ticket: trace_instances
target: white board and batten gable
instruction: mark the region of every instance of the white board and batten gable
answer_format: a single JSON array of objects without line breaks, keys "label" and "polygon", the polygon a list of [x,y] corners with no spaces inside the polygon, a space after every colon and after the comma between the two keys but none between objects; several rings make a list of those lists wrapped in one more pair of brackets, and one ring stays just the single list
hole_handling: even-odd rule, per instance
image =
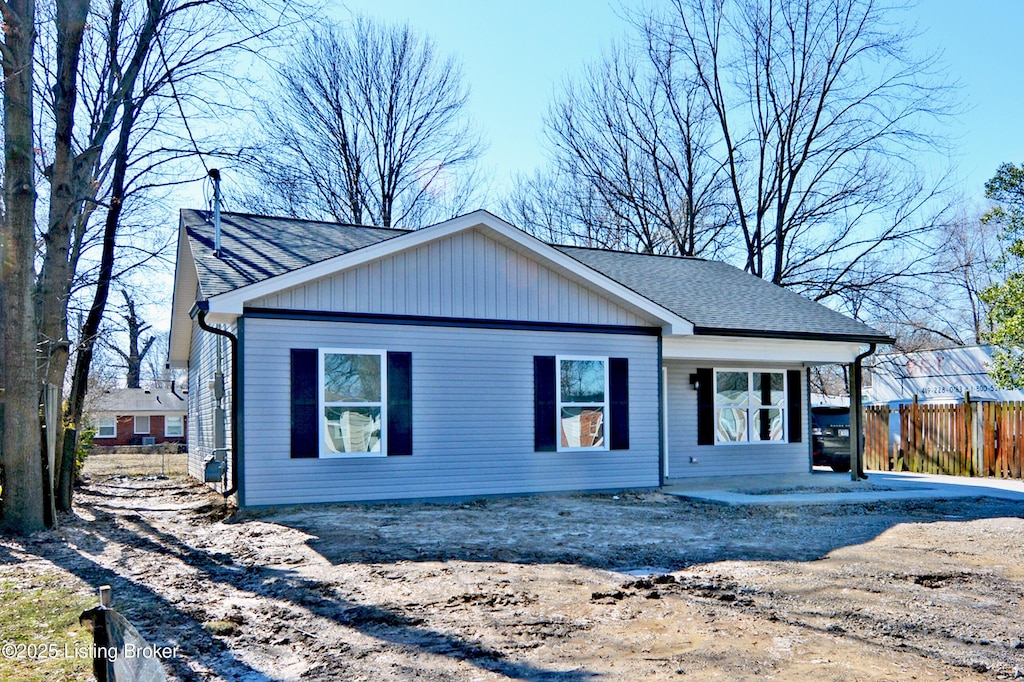
[{"label": "white board and batten gable", "polygon": [[209,298],[209,322],[230,323],[247,309],[271,309],[591,325],[659,327],[669,334],[692,334],[691,323],[565,254],[482,210],[384,241]]},{"label": "white board and batten gable", "polygon": [[438,238],[247,302],[246,308],[260,308],[477,319],[490,319],[526,322],[554,322],[624,326],[660,326],[662,322],[634,305],[612,299],[564,269],[545,263],[519,245],[501,241],[490,230],[475,228]]}]

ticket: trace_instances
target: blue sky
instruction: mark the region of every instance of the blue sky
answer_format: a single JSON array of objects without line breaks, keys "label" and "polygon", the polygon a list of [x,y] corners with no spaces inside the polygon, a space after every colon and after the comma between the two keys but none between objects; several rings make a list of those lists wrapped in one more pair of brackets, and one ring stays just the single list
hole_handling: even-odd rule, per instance
[{"label": "blue sky", "polygon": [[[416,29],[431,36],[441,50],[460,58],[471,90],[471,114],[490,144],[483,163],[492,170],[497,194],[516,171],[529,173],[543,161],[542,118],[556,88],[565,78],[577,74],[584,63],[599,56],[602,48],[629,30],[619,3],[600,0],[433,0],[347,0],[346,9],[391,21],[407,21]],[[981,201],[984,183],[1002,161],[1024,162],[1024,137],[1020,121],[1024,106],[1024,74],[1020,71],[1019,45],[1024,24],[1024,0],[982,0],[968,4],[960,0],[922,0],[918,6],[904,13],[908,22],[916,22],[922,35],[914,43],[923,52],[942,49],[950,78],[961,83],[966,111],[951,124],[959,186],[966,197]],[[338,19],[347,16],[344,10],[337,11]]]},{"label": "blue sky", "polygon": [[[353,11],[391,21],[408,21],[414,28],[431,36],[442,52],[453,54],[461,61],[471,92],[471,115],[490,145],[482,161],[493,176],[489,206],[493,210],[515,172],[528,173],[544,162],[542,119],[556,89],[566,78],[578,74],[585,63],[600,56],[601,49],[630,30],[617,0],[349,0],[333,12],[342,21]],[[941,49],[950,79],[960,82],[965,111],[949,126],[955,149],[953,162],[960,191],[965,198],[982,205],[984,183],[1002,162],[1024,163],[1024,72],[1020,71],[1019,46],[1024,28],[1024,0],[980,0],[969,4],[959,0],[923,0],[905,14],[908,22],[916,22],[921,34],[915,45],[922,53]],[[204,206],[201,189],[197,185],[181,206]],[[167,305],[153,307],[154,319],[165,316]]]}]

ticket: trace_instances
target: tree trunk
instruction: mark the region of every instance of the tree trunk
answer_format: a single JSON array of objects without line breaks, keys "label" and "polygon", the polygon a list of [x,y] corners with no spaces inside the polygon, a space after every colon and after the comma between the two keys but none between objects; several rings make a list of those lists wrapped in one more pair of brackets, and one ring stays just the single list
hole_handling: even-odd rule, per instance
[{"label": "tree trunk", "polygon": [[127,292],[122,292],[125,299],[128,312],[125,319],[128,326],[129,344],[129,353],[119,352],[126,361],[127,371],[126,384],[128,388],[141,388],[141,369],[143,360],[156,338],[151,336],[145,343],[140,352],[139,343],[141,334],[151,327],[139,319],[136,313],[134,301],[130,298]]},{"label": "tree trunk", "polygon": [[[111,198],[105,221],[99,275],[92,305],[82,330],[69,399],[69,421],[80,434],[85,401],[88,389],[88,379],[96,340],[106,307],[112,277],[117,230],[124,200],[129,139],[135,111],[131,100],[126,100],[124,107],[117,146],[115,150],[115,162],[111,188]],[[65,511],[70,509],[72,496],[73,476],[62,475],[58,481],[57,507]],[[72,449],[69,462],[66,448],[61,465],[61,473],[65,467],[74,465],[74,450]]]},{"label": "tree trunk", "polygon": [[35,316],[31,295],[34,275],[36,192],[34,182],[33,135],[33,62],[35,9],[33,0],[9,0],[3,7],[4,37],[2,56],[4,79],[3,105],[4,123],[4,199],[6,212],[0,224],[0,290],[4,299],[0,302],[0,403],[2,415],[0,444],[3,466],[3,528],[24,535],[44,528],[44,514],[39,405],[39,383],[36,368],[36,339]]},{"label": "tree trunk", "polygon": [[54,106],[54,158],[50,178],[50,198],[47,230],[43,235],[44,248],[42,265],[36,292],[36,311],[40,345],[42,352],[40,375],[44,381],[62,387],[68,362],[67,302],[75,269],[69,258],[73,225],[83,198],[82,164],[77,163],[72,141],[77,92],[78,66],[90,0],[65,0],[57,3],[56,24],[57,31],[56,76],[53,88]]},{"label": "tree trunk", "polygon": [[[42,237],[45,245],[39,279],[36,284],[36,317],[39,346],[42,352],[39,374],[43,382],[55,385],[62,393],[69,356],[67,309],[75,267],[70,255],[74,225],[80,216],[85,184],[82,171],[88,167],[78,162],[73,145],[73,130],[78,88],[78,67],[90,0],[63,0],[56,5],[56,70],[53,88],[54,138],[54,161],[50,171],[50,193],[48,226]],[[63,441],[63,419],[58,419],[57,444]],[[57,459],[54,480],[59,481],[61,461]]]}]

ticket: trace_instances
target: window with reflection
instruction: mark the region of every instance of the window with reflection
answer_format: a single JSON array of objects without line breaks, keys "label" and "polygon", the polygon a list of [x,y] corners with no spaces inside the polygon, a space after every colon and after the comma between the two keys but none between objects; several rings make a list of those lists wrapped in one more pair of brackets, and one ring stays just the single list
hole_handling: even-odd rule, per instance
[{"label": "window with reflection", "polygon": [[784,371],[755,370],[715,370],[715,434],[717,443],[733,443],[775,441],[782,442],[786,441],[786,391]]},{"label": "window with reflection", "polygon": [[117,435],[117,422],[116,417],[111,416],[107,417],[101,417],[98,422],[98,430],[96,436],[98,438],[115,438]]},{"label": "window with reflection", "polygon": [[321,391],[323,448],[326,456],[352,454],[383,454],[382,429],[384,414],[385,365],[383,351],[346,351],[322,350],[321,355]]},{"label": "window with reflection", "polygon": [[558,387],[559,449],[594,448],[604,448],[606,443],[606,416],[608,412],[608,379],[606,358],[558,358]]},{"label": "window with reflection", "polygon": [[182,437],[184,434],[184,417],[179,415],[177,416],[169,416],[171,415],[165,417],[165,422],[164,435],[167,437]]}]

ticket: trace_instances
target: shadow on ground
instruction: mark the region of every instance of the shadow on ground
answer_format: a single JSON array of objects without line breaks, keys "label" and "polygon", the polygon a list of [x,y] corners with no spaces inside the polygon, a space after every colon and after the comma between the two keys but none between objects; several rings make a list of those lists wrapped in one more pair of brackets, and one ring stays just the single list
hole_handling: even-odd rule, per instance
[{"label": "shadow on ground", "polygon": [[[204,624],[210,619],[204,607],[203,584],[227,585],[244,597],[259,597],[281,606],[263,615],[278,620],[276,643],[297,643],[310,650],[325,647],[313,632],[288,624],[300,610],[379,640],[466,662],[473,666],[512,679],[581,682],[595,677],[586,671],[547,670],[527,663],[514,661],[469,639],[431,629],[425,621],[379,605],[340,598],[323,582],[306,579],[289,569],[235,564],[230,554],[204,552],[163,531],[138,512],[167,511],[130,502],[131,485],[117,485],[102,489],[88,488],[76,501],[76,514],[64,515],[61,530],[41,533],[17,544],[0,542],[0,563],[17,564],[30,555],[62,567],[94,588],[111,584],[115,605],[153,646],[180,646],[182,656],[166,660],[167,667],[179,680],[204,679],[209,675],[191,668],[186,661],[201,661],[200,668],[225,679],[252,682],[281,679],[255,669],[232,653],[221,638],[214,637]],[[131,549],[133,555],[155,557],[166,563],[180,562],[175,593],[184,596],[172,602],[146,585],[147,571],[133,565],[133,558],[122,553],[116,561],[118,570],[104,567],[97,558],[109,546]],[[345,679],[345,649],[329,651],[335,662],[316,679]],[[186,511],[207,522],[219,514],[209,506],[190,505]],[[137,579],[124,577],[135,570]]]},{"label": "shadow on ground", "polygon": [[954,500],[913,500],[849,505],[733,506],[683,499],[651,491],[614,495],[546,496],[483,499],[461,504],[425,504],[333,505],[298,507],[240,515],[239,522],[249,517],[295,529],[310,536],[308,545],[333,564],[463,560],[480,562],[569,563],[594,568],[625,570],[652,567],[671,572],[697,564],[731,560],[760,561],[808,561],[818,559],[839,548],[866,543],[898,524],[1024,516],[1022,504],[989,498],[965,498]]},{"label": "shadow on ground", "polygon": [[[194,482],[97,481],[80,492],[75,513],[63,518],[63,528],[19,542],[0,541],[0,562],[14,563],[33,556],[64,568],[93,587],[111,584],[116,605],[154,646],[181,645],[182,657],[166,662],[178,679],[218,678],[255,681],[291,678],[239,657],[276,646],[297,647],[320,662],[305,672],[311,679],[340,679],[361,674],[355,660],[366,652],[347,648],[343,641],[322,642],[317,628],[328,623],[407,651],[442,657],[513,679],[584,681],[598,676],[587,670],[554,670],[515,659],[469,635],[440,630],[422,617],[338,590],[336,581],[312,579],[298,570],[266,562],[259,554],[260,538],[275,536],[297,538],[333,566],[455,561],[530,564],[573,564],[590,568],[662,573],[719,561],[813,561],[843,547],[865,544],[901,523],[966,522],[978,519],[1023,516],[1021,504],[988,498],[922,500],[834,506],[728,506],[683,499],[655,492],[496,498],[448,504],[323,505],[234,514],[218,525],[224,514],[217,497]],[[208,624],[216,615],[206,592],[260,601],[261,636],[231,640],[212,634]],[[213,533],[230,536],[230,543],[204,550],[195,538]],[[165,508],[177,498],[181,504],[177,512]],[[158,518],[183,531],[180,537]]]}]

